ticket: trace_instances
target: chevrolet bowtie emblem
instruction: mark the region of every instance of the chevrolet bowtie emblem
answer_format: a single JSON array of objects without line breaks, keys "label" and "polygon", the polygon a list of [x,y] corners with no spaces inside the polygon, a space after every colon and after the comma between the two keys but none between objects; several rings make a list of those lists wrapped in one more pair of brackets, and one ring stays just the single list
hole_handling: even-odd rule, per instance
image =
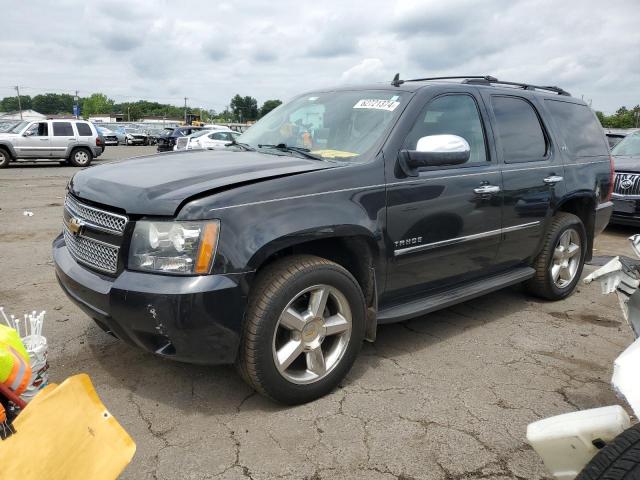
[{"label": "chevrolet bowtie emblem", "polygon": [[67,227],[72,234],[78,236],[81,232],[83,225],[84,227],[84,222],[80,219],[73,217],[72,216],[67,223]]}]

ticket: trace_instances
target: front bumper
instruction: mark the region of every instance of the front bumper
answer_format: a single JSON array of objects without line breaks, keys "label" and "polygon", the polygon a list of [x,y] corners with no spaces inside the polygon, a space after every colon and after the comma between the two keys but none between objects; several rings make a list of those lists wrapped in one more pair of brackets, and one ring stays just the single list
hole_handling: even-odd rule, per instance
[{"label": "front bumper", "polygon": [[166,358],[197,364],[224,364],[233,363],[237,355],[246,300],[243,290],[245,274],[199,276],[174,276],[144,273],[124,270],[116,277],[105,276],[82,267],[71,256],[65,244],[64,237],[60,236],[53,241],[53,257],[57,279],[65,293],[104,330],[129,343]]},{"label": "front bumper", "polygon": [[626,198],[622,196],[615,196],[613,199],[613,211],[611,217],[610,223],[613,224],[635,226],[640,226],[640,199],[632,198]]}]

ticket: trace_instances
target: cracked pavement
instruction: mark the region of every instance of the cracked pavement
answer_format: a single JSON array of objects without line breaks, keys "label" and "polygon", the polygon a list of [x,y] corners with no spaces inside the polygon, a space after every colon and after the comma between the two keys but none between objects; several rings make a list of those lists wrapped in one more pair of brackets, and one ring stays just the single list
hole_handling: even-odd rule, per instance
[{"label": "cracked pavement", "polygon": [[[549,303],[528,296],[519,288],[510,288],[409,322],[381,327],[375,344],[365,343],[353,369],[337,391],[315,402],[294,408],[277,405],[252,392],[229,366],[209,367],[173,363],[137,350],[106,335],[64,296],[56,283],[50,258],[50,243],[60,230],[64,185],[75,169],[55,166],[19,166],[0,171],[0,253],[3,277],[0,287],[0,303],[11,313],[47,309],[44,331],[50,345],[51,380],[58,382],[78,372],[88,372],[104,403],[137,442],[137,454],[121,477],[125,479],[374,479],[548,479],[541,462],[525,441],[526,424],[538,419],[570,411],[619,403],[609,386],[613,360],[633,339],[613,296],[601,296],[598,285],[580,286],[576,294],[563,302]],[[634,230],[614,227],[597,239],[595,263],[615,254],[633,255],[625,240]],[[143,147],[109,147],[106,158],[148,151]],[[25,208],[35,212],[33,217],[22,216]]]}]

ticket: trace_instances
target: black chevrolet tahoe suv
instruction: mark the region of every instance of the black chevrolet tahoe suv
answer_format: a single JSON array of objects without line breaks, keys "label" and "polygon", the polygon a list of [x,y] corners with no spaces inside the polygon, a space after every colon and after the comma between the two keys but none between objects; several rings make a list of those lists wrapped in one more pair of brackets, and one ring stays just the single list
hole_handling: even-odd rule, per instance
[{"label": "black chevrolet tahoe suv", "polygon": [[492,77],[402,80],[397,76],[391,84],[329,89],[307,93],[274,110],[222,151],[189,151],[142,157],[81,170],[70,181],[65,203],[63,233],[52,243],[57,279],[67,295],[108,333],[162,357],[202,364],[235,363],[244,379],[259,392],[286,404],[314,400],[335,388],[353,365],[363,340],[375,341],[377,324],[408,320],[510,285],[523,283],[532,294],[555,301],[571,294],[592,251],[594,239],[606,226],[612,211],[613,174],[605,135],[589,107],[560,88],[501,82]]}]

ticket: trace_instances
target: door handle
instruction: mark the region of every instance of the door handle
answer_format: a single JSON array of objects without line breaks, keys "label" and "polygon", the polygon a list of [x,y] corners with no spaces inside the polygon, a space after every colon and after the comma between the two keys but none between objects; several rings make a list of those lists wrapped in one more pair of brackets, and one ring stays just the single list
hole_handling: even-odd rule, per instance
[{"label": "door handle", "polygon": [[69,138],[66,140],[70,141],[74,141],[76,139],[74,138]]},{"label": "door handle", "polygon": [[562,176],[552,175],[543,179],[544,183],[549,184],[554,184],[563,181],[563,177]]},{"label": "door handle", "polygon": [[40,141],[48,141],[48,138],[40,138]]},{"label": "door handle", "polygon": [[500,192],[501,188],[499,186],[489,185],[483,185],[478,187],[474,188],[474,192],[477,194],[494,194]]}]

